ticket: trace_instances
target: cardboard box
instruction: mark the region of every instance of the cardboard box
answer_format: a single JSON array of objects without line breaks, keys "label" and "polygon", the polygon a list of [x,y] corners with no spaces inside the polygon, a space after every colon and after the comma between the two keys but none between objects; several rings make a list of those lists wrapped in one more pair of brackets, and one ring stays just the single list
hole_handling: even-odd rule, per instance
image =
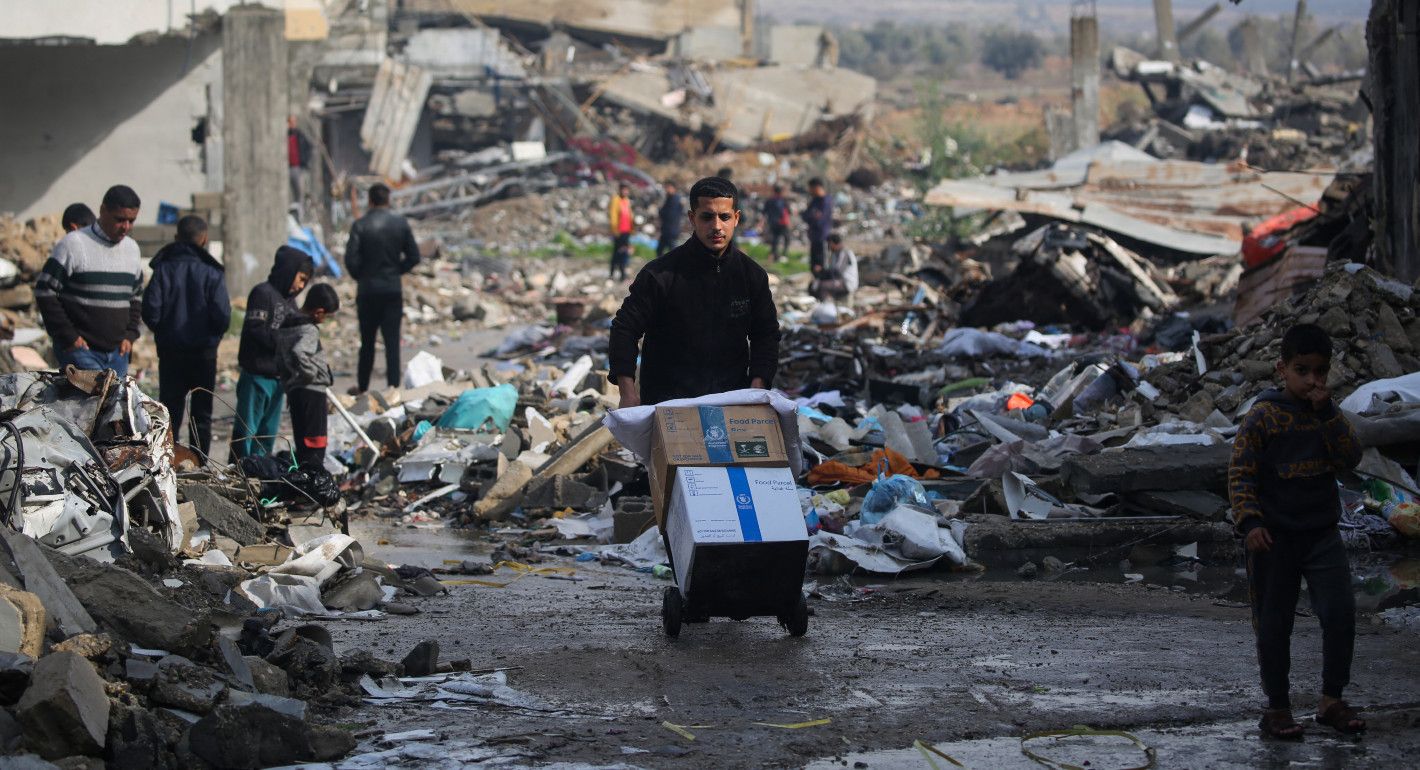
[{"label": "cardboard box", "polygon": [[648,468],[651,491],[658,524],[664,525],[676,468],[686,466],[704,467],[725,466],[760,467],[787,467],[789,463],[778,414],[768,405],[657,407],[652,432],[651,462]]},{"label": "cardboard box", "polygon": [[[666,526],[667,539],[678,586],[689,603],[705,609],[705,602],[720,602],[708,609],[715,614],[746,616],[784,611],[800,592],[808,544],[808,536],[792,471],[787,468],[749,468],[735,467],[680,467],[676,470]],[[700,584],[713,586],[698,593],[693,593]]]}]

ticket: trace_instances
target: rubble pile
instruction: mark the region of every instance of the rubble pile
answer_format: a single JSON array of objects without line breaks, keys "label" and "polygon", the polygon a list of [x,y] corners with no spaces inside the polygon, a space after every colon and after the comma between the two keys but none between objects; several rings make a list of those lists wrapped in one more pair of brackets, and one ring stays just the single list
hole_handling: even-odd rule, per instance
[{"label": "rubble pile", "polygon": [[1151,118],[1120,122],[1105,138],[1120,140],[1160,158],[1216,162],[1240,160],[1254,167],[1280,171],[1301,171],[1332,166],[1367,144],[1365,125],[1370,115],[1355,86],[1364,78],[1364,72],[1312,76],[1290,83],[1286,77],[1233,73],[1201,60],[1181,64],[1152,60],[1137,52],[1117,46],[1109,59],[1116,77],[1141,85],[1155,111]]},{"label": "rubble pile", "polygon": [[1393,378],[1420,370],[1420,291],[1355,264],[1333,262],[1319,283],[1303,294],[1273,306],[1258,323],[1200,339],[1198,349],[1207,364],[1207,373],[1202,375],[1203,391],[1196,390],[1196,364],[1186,360],[1157,369],[1145,378],[1161,390],[1173,408],[1182,408],[1190,400],[1194,412],[1210,398],[1227,414],[1274,382],[1273,363],[1278,360],[1282,334],[1296,323],[1317,323],[1331,336],[1337,349],[1327,385],[1342,399],[1367,381]]}]

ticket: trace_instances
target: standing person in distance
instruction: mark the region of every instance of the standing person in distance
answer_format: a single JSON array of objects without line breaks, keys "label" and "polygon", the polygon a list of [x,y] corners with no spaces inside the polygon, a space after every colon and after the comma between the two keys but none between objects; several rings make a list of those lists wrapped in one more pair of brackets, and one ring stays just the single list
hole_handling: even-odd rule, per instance
[{"label": "standing person in distance", "polygon": [[775,184],[771,197],[765,200],[762,207],[771,260],[776,262],[787,258],[788,247],[790,238],[791,212],[789,203],[785,196],[785,187],[781,184]]},{"label": "standing person in distance", "polygon": [[685,209],[674,182],[669,180],[664,183],[665,197],[658,211],[658,215],[660,231],[656,251],[656,257],[660,257],[678,245],[680,228],[685,216]]},{"label": "standing person in distance", "polygon": [[142,314],[145,324],[152,330],[157,350],[159,370],[159,399],[169,411],[173,437],[180,437],[186,403],[191,392],[190,434],[196,437],[194,443],[204,457],[210,454],[213,393],[215,389],[218,346],[230,323],[230,307],[223,266],[207,251],[208,225],[202,218],[190,215],[178,220],[175,241],[160,250],[150,262],[152,275],[143,297]]},{"label": "standing person in distance", "polygon": [[52,340],[60,368],[70,365],[87,370],[113,370],[120,378],[127,375],[131,349],[141,332],[142,264],[138,244],[129,236],[142,204],[137,194],[128,186],[116,185],[106,191],[95,223],[68,233],[55,246],[36,279],[35,300],[45,328]]},{"label": "standing person in distance", "polygon": [[800,216],[806,227],[810,250],[810,266],[813,274],[816,278],[824,266],[826,247],[826,240],[833,227],[832,201],[828,196],[823,180],[819,178],[812,178],[809,183],[810,201]]},{"label": "standing person in distance", "polygon": [[347,270],[357,282],[356,306],[360,340],[357,368],[357,384],[350,393],[359,394],[368,390],[374,365],[376,334],[380,335],[384,342],[387,385],[392,388],[399,386],[401,373],[400,332],[403,311],[402,276],[416,268],[421,257],[418,244],[407,221],[390,210],[390,188],[378,182],[368,192],[369,211],[352,225],[345,255]]},{"label": "standing person in distance", "polygon": [[[779,324],[765,269],[732,244],[739,221],[737,190],[731,182],[713,176],[699,181],[689,191],[691,239],[641,269],[614,319],[609,343],[610,377],[619,387],[621,408],[750,387],[770,388],[778,363]],[[637,366],[640,357],[639,384]]]},{"label": "standing person in distance", "polygon": [[610,265],[610,278],[616,281],[619,272],[620,280],[625,280],[630,259],[631,246],[630,239],[634,229],[634,222],[629,185],[620,184],[616,195],[611,198],[608,213],[610,234],[612,238],[612,249]]}]

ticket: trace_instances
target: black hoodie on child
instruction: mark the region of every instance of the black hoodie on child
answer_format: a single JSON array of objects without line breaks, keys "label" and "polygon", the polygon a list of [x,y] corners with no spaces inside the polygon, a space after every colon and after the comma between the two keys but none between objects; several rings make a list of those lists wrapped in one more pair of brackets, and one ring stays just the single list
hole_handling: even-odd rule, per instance
[{"label": "black hoodie on child", "polygon": [[267,280],[253,288],[249,295],[240,339],[238,361],[241,371],[274,379],[279,377],[276,331],[300,313],[292,300],[300,291],[292,291],[296,275],[303,272],[309,277],[315,271],[312,257],[297,249],[283,245],[276,252],[274,264]]}]

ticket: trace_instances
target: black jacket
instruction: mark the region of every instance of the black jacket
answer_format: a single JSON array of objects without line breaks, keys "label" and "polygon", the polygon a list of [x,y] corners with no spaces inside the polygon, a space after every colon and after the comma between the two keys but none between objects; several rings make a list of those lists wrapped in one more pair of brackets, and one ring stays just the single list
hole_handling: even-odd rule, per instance
[{"label": "black jacket", "polygon": [[1263,393],[1242,421],[1235,437],[1229,472],[1229,490],[1235,526],[1242,535],[1259,526],[1286,531],[1314,531],[1336,526],[1341,514],[1335,474],[1355,468],[1363,452],[1359,440],[1343,413],[1331,402],[1319,410],[1276,388]]},{"label": "black jacket", "polygon": [[383,206],[369,211],[352,226],[346,249],[346,265],[350,275],[358,281],[357,296],[402,295],[402,275],[410,271],[418,264],[420,257],[419,247],[406,220]]},{"label": "black jacket", "polygon": [[777,370],[779,326],[766,271],[731,243],[724,256],[718,259],[693,236],[688,241],[645,266],[637,276],[612,324],[609,348],[611,378],[636,377],[638,345],[641,341],[640,394],[643,403],[651,404],[670,399],[697,396],[747,387],[753,377],[762,378],[769,387]]},{"label": "black jacket", "polygon": [[204,249],[184,242],[174,242],[162,248],[150,262],[152,276],[143,296],[142,309],[143,322],[153,331],[156,345],[159,349],[188,348],[216,348],[227,330],[230,319],[230,306],[223,267]]},{"label": "black jacket", "polygon": [[290,246],[282,246],[277,251],[274,264],[267,281],[257,285],[249,293],[240,342],[238,360],[240,368],[247,373],[273,378],[279,377],[276,331],[291,322],[298,319],[300,315],[292,300],[298,292],[290,291],[297,273],[312,274],[314,267],[312,257]]},{"label": "black jacket", "polygon": [[683,202],[679,194],[666,195],[666,197],[658,211],[660,228],[661,233],[673,237],[680,232],[680,228],[685,221],[685,211]]}]

